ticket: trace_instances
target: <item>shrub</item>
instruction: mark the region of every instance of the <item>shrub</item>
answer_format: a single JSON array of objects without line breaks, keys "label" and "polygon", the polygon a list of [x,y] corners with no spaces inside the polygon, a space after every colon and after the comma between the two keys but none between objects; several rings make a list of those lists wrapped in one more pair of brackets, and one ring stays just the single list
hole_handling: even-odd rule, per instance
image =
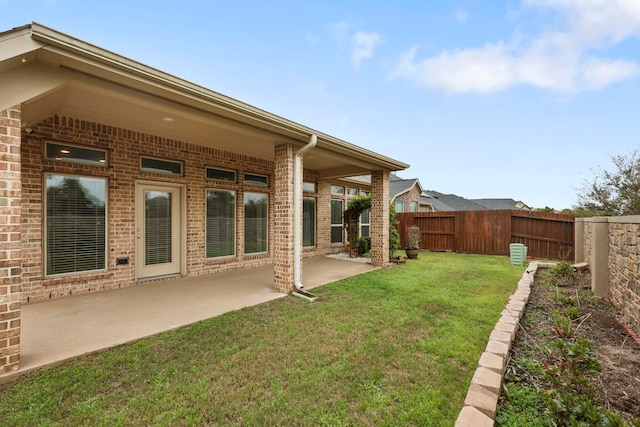
[{"label": "shrub", "polygon": [[369,252],[371,248],[371,238],[369,237],[360,237],[357,242],[358,252],[359,255],[363,255]]},{"label": "shrub", "polygon": [[565,286],[575,279],[576,273],[572,265],[563,261],[558,263],[555,269],[553,269],[553,274],[556,280],[557,286]]}]

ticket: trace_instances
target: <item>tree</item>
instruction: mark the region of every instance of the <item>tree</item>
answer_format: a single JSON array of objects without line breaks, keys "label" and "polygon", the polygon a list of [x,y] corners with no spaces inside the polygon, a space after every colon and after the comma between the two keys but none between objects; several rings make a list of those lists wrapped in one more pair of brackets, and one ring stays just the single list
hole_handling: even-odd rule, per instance
[{"label": "tree", "polygon": [[616,155],[611,158],[616,170],[610,171],[604,170],[591,182],[586,182],[578,196],[578,204],[575,209],[590,211],[596,215],[635,215],[640,214],[640,158],[636,149],[632,153],[624,155]]}]

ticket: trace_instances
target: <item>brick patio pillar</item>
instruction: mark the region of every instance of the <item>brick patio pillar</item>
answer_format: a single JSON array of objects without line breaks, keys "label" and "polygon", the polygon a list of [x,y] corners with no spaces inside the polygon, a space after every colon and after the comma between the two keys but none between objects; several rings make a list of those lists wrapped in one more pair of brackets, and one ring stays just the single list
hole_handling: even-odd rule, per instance
[{"label": "brick patio pillar", "polygon": [[19,369],[20,343],[21,289],[21,236],[20,232],[21,214],[20,132],[21,126],[21,114],[20,105],[0,112],[0,373],[5,373]]},{"label": "brick patio pillar", "polygon": [[388,265],[389,261],[389,171],[377,170],[379,171],[372,171],[371,178],[371,211],[370,218],[371,240],[371,262],[373,266],[382,267]]},{"label": "brick patio pillar", "polygon": [[292,143],[283,143],[275,146],[275,165],[273,215],[274,239],[273,249],[274,269],[274,287],[276,291],[288,293],[294,289],[294,213],[293,209],[294,189],[294,159],[296,148]]}]

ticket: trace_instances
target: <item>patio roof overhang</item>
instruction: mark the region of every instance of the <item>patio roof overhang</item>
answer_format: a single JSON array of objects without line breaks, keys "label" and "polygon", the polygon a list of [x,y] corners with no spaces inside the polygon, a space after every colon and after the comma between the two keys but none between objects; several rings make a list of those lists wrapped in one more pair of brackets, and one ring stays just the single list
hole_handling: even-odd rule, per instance
[{"label": "patio roof overhang", "polygon": [[274,160],[274,145],[285,141],[307,143],[311,134],[319,136],[316,148],[305,156],[304,167],[318,171],[320,178],[336,178],[367,174],[373,170],[396,171],[406,169],[409,165],[352,144],[126,58],[36,23],[32,23],[0,34],[0,111],[21,103],[23,129],[55,114],[68,116],[183,141],[268,160]]}]

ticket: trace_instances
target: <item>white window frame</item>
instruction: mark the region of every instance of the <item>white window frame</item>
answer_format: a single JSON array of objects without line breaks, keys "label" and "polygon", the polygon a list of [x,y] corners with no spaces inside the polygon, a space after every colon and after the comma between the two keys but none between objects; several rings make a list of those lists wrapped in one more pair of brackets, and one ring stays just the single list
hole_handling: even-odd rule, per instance
[{"label": "white window frame", "polygon": [[[43,153],[46,159],[66,162],[87,165],[105,168],[109,166],[109,150],[106,149],[63,142],[57,141],[45,141]],[[85,159],[78,157],[65,157],[65,154],[71,154],[74,149],[79,150],[92,151],[98,153],[103,153],[103,158],[97,161],[93,160]],[[53,145],[61,147],[60,156],[48,156],[49,149],[48,148]]]},{"label": "white window frame", "polygon": [[[208,188],[205,192],[205,255],[206,259],[215,259],[235,257],[236,256],[237,236],[237,193],[233,190],[213,188]],[[209,226],[208,203],[209,192],[223,192],[232,194],[234,199],[233,213],[233,217],[232,221],[233,225],[233,236],[232,247],[233,249],[231,254],[227,254],[214,256],[208,256],[207,252],[207,248],[209,233]]]},{"label": "white window frame", "polygon": [[[269,194],[261,192],[245,192],[243,196],[243,209],[244,231],[244,254],[250,256],[263,254],[268,253],[269,247]],[[248,195],[257,195],[264,196],[266,200],[266,209],[265,222],[266,226],[265,235],[265,251],[247,252],[247,224],[248,224],[246,216],[246,203]]]},{"label": "white window frame", "polygon": [[[108,178],[104,177],[89,176],[68,174],[51,172],[43,174],[43,215],[42,213],[44,235],[43,238],[43,275],[46,277],[51,277],[100,273],[108,271],[108,262],[109,246],[108,242],[109,236],[109,218],[108,193],[109,185]],[[48,269],[49,261],[49,246],[51,243],[49,237],[48,214],[47,177],[58,177],[62,179],[67,178],[90,179],[102,181],[104,185],[104,268],[70,271],[58,273],[49,273]]]},{"label": "white window frame", "polygon": [[[236,183],[237,181],[237,175],[236,170],[213,167],[206,167],[205,170],[205,178],[211,180],[219,182],[230,183]],[[233,178],[232,180],[221,178],[215,178],[209,177],[209,170],[216,171],[226,172],[231,173],[233,174]]]},{"label": "white window frame", "polygon": [[[341,208],[340,223],[333,223],[333,217],[330,218],[331,222],[331,244],[334,245],[344,244],[344,200],[340,199],[331,199],[331,213],[333,210],[333,203],[337,202],[341,203]],[[333,242],[333,230],[339,227],[340,228],[341,234],[341,242]]]},{"label": "white window frame", "polygon": [[[166,159],[143,155],[140,158],[140,171],[150,173],[154,173],[167,175],[174,176],[184,176],[184,164],[182,161]],[[179,165],[180,169],[179,173],[174,172],[170,170],[166,169],[143,167],[144,159],[157,161],[166,163],[170,164]]]},{"label": "white window frame", "polygon": [[[303,239],[302,237],[303,247],[305,248],[316,247],[316,241],[317,235],[316,237],[317,221],[317,199],[314,197],[303,197]],[[305,245],[305,236],[304,229],[305,231],[304,223],[305,219],[304,218],[304,200],[313,200],[313,208],[312,237],[313,241],[311,245]]]}]

